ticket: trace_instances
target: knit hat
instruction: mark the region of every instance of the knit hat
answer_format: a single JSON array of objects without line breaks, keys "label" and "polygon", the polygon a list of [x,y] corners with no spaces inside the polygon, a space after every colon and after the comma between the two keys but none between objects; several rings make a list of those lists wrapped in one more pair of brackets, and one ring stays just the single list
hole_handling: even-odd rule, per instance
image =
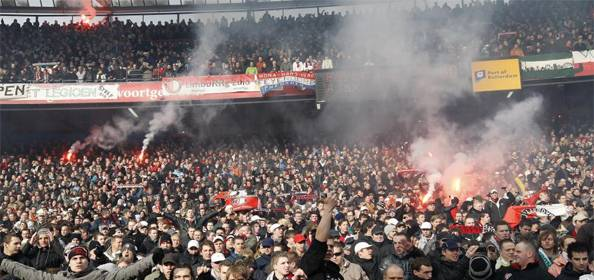
[{"label": "knit hat", "polygon": [[80,246],[76,246],[71,249],[70,250],[68,253],[68,259],[67,257],[68,263],[73,257],[78,256],[82,256],[88,259],[88,250],[84,247]]},{"label": "knit hat", "polygon": [[488,258],[482,255],[479,255],[474,257],[470,260],[468,273],[471,279],[476,280],[482,280],[489,279],[492,275],[492,269],[491,264]]}]

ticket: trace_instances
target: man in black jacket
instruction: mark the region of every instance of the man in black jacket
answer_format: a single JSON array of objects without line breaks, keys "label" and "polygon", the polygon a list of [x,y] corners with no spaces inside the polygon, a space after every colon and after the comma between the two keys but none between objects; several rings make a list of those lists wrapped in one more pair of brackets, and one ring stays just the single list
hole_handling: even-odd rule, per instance
[{"label": "man in black jacket", "polygon": [[503,273],[504,275],[496,276],[497,279],[514,280],[552,280],[553,278],[549,273],[540,267],[537,258],[537,251],[534,245],[529,241],[524,240],[515,245],[514,262],[510,270],[501,271],[498,273]]},{"label": "man in black jacket", "polygon": [[563,269],[560,275],[555,279],[560,280],[578,280],[581,276],[589,273],[588,266],[589,262],[588,249],[586,244],[580,242],[576,242],[569,245],[567,251],[569,261]]},{"label": "man in black jacket", "polygon": [[307,277],[308,280],[344,280],[340,273],[340,268],[334,263],[329,261],[332,250],[327,249],[330,245],[328,241],[333,242],[328,239],[332,220],[332,210],[338,203],[334,194],[325,199],[323,209],[321,213],[322,217],[320,220],[316,230],[315,236],[310,246],[301,259],[299,265],[300,270],[295,273],[295,279],[303,279],[298,275],[303,272]]},{"label": "man in black jacket", "polygon": [[477,245],[470,246],[464,256],[460,257],[460,247],[458,243],[455,239],[449,239],[441,246],[441,258],[432,260],[433,269],[433,279],[440,280],[456,280],[463,279],[467,274],[469,267],[469,261],[475,254],[478,248]]},{"label": "man in black jacket", "polygon": [[417,257],[423,257],[424,253],[417,248],[413,246],[413,245],[410,239],[411,238],[409,234],[405,232],[401,232],[396,234],[393,239],[394,247],[394,252],[386,256],[383,256],[380,263],[380,270],[383,272],[390,264],[395,264],[403,268],[405,272],[405,277],[407,280],[412,278],[412,272],[410,268],[410,261]]}]

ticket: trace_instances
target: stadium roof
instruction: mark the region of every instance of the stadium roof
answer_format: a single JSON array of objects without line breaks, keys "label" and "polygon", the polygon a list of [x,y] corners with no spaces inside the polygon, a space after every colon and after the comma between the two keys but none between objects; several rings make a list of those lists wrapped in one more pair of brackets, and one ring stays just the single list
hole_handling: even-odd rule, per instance
[{"label": "stadium roof", "polygon": [[[390,2],[387,0],[368,0],[364,1],[350,0],[92,0],[92,6],[97,10],[97,14],[127,15],[142,14],[176,14],[207,12],[218,12],[255,11],[325,7],[365,4],[384,3]],[[50,14],[77,15],[84,6],[84,0],[0,0],[0,15],[45,15]]]}]

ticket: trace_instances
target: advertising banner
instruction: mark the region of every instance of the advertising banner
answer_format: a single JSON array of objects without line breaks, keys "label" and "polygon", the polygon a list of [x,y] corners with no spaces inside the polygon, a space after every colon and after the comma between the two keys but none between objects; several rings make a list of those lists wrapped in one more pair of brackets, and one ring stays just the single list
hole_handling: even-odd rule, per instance
[{"label": "advertising banner", "polygon": [[594,76],[594,50],[588,50],[586,51],[576,51],[572,52],[573,64],[574,71],[576,76]]},{"label": "advertising banner", "polygon": [[166,78],[161,81],[141,82],[110,83],[42,84],[0,84],[0,104],[69,104],[92,103],[133,103],[167,101],[216,100],[223,100],[249,98],[262,98],[266,96],[313,95],[315,84],[314,74],[309,73],[287,72],[285,73],[261,74],[260,76],[252,75],[193,76]]},{"label": "advertising banner", "polygon": [[522,80],[538,80],[573,77],[574,75],[574,67],[572,54],[568,52],[566,53],[555,53],[536,55],[526,56],[521,58]]},{"label": "advertising banner", "polygon": [[272,91],[281,91],[288,87],[292,87],[303,90],[313,90],[316,84],[315,75],[309,72],[279,72],[275,73],[266,73],[257,75],[260,92],[264,95]]},{"label": "advertising banner", "polygon": [[473,75],[472,79],[473,89],[474,92],[503,91],[501,90],[517,90],[522,88],[520,76],[519,64],[518,59],[504,59],[502,60],[474,61],[472,64],[472,71]]}]

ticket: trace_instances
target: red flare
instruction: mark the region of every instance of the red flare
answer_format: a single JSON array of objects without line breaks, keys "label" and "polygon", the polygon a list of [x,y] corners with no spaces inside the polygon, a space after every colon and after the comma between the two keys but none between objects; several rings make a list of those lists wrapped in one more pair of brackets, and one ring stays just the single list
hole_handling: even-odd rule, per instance
[{"label": "red flare", "polygon": [[427,203],[427,202],[432,196],[432,192],[427,192],[423,197],[421,200],[423,204]]},{"label": "red flare", "polygon": [[73,156],[73,151],[71,150],[69,150],[66,155],[66,159],[67,161],[71,161],[71,160]]}]

